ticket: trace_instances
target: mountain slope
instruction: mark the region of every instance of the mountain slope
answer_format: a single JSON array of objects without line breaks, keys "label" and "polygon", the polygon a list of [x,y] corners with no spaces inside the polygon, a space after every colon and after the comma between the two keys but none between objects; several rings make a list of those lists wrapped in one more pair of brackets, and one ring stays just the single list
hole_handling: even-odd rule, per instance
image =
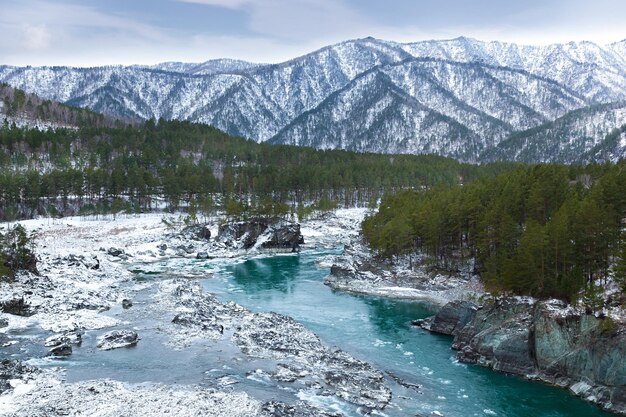
[{"label": "mountain slope", "polygon": [[[198,64],[169,62],[150,66],[80,68],[60,67],[23,68],[0,66],[0,80],[43,97],[125,118],[166,118],[209,123],[230,133],[259,141],[273,140],[283,143],[331,144],[339,141],[320,138],[322,130],[341,140],[342,147],[383,152],[437,149],[445,155],[462,155],[471,160],[512,134],[550,122],[574,109],[626,100],[626,41],[618,42],[604,47],[588,42],[538,46],[528,46],[497,42],[483,42],[466,38],[401,44],[366,37],[335,44],[279,64],[266,65],[234,60],[213,60]],[[365,145],[362,133],[352,136],[346,125],[300,128],[294,126],[311,116],[309,112],[328,107],[331,96],[357,84],[356,80],[371,71],[383,71],[395,87],[427,109],[461,126],[472,137],[459,136],[457,145],[443,144],[451,138],[432,137],[430,128],[423,124],[400,123],[401,115],[392,114],[375,99],[359,98],[359,106],[369,109],[371,116],[383,122],[382,116],[389,117],[399,138],[387,150],[376,141]],[[439,143],[425,144],[424,139],[431,138]],[[336,103],[333,112],[342,111],[338,107],[346,104]],[[622,124],[607,126],[607,131]]]},{"label": "mountain slope", "polygon": [[[512,132],[541,124],[585,104],[584,100],[556,83],[532,76],[524,72],[475,64],[467,64],[427,59],[410,59],[396,64],[382,65],[359,77],[319,106],[297,118],[273,138],[270,142],[326,148],[336,147],[361,151],[399,153],[422,153],[431,152],[474,161],[483,150],[492,147]],[[532,86],[526,94],[520,94],[517,84]]]},{"label": "mountain slope", "polygon": [[41,98],[5,84],[0,84],[0,123],[20,127],[55,128],[74,128],[82,126],[101,127],[113,127],[135,122],[131,119],[119,120],[85,109],[73,107]]},{"label": "mountain slope", "polygon": [[626,140],[624,134],[626,122],[626,102],[594,106],[573,111],[553,121],[532,129],[514,134],[494,148],[486,151],[481,157],[483,161],[506,160],[513,160],[527,162],[585,162],[595,160],[615,160],[626,157]]},{"label": "mountain slope", "polygon": [[626,57],[623,53],[623,43],[612,44],[603,48],[591,42],[574,42],[541,46],[530,46],[499,42],[485,42],[463,37],[450,40],[418,42],[398,45],[403,49],[415,57],[429,57],[464,62],[479,62],[491,65],[522,69],[536,75],[546,77],[570,88],[590,100],[607,103],[626,99]]}]

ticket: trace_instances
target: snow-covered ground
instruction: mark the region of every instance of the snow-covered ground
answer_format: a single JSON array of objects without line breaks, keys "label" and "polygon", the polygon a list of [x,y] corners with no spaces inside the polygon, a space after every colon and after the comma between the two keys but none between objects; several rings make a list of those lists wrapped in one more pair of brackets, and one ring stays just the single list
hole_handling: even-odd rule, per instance
[{"label": "snow-covered ground", "polygon": [[[149,303],[132,307],[136,315],[149,314],[167,318],[157,326],[174,349],[183,349],[192,339],[217,340],[254,357],[280,358],[285,369],[258,371],[269,378],[293,377],[310,387],[313,378],[319,388],[331,392],[336,389],[338,398],[375,408],[383,407],[390,394],[377,370],[343,352],[332,350],[322,345],[315,335],[289,318],[278,314],[252,313],[237,305],[223,304],[213,297],[174,279],[166,279],[149,283],[135,281],[131,265],[148,265],[178,257],[193,258],[200,252],[235,262],[260,254],[258,248],[248,251],[234,248],[216,240],[219,218],[209,221],[212,239],[190,239],[183,233],[185,226],[178,215],[144,214],[101,218],[73,217],[53,220],[46,218],[19,222],[35,236],[39,274],[21,274],[12,282],[0,282],[0,302],[23,299],[26,305],[22,315],[0,313],[0,343],[18,350],[21,342],[15,335],[37,333],[42,341],[51,333],[55,334],[47,340],[75,337],[82,332],[103,333],[110,328],[139,330],[117,314],[141,292],[151,287],[153,294]],[[14,373],[9,363],[0,362],[0,382],[7,380],[10,388],[4,392],[0,383],[0,416],[63,415],[212,415],[253,416],[278,415],[285,405],[260,401],[243,392],[191,385],[141,384],[105,379],[67,383],[62,368],[29,368],[21,373]],[[347,209],[302,222],[305,247],[336,247],[358,235],[358,225],[366,211],[362,209]],[[303,401],[288,405],[301,415],[325,415],[322,411]],[[253,331],[273,333],[275,326],[280,327],[281,337],[274,341],[258,341]],[[330,368],[342,381],[323,383],[323,372]],[[358,395],[364,384],[376,388],[366,401]],[[300,348],[286,354],[272,342]],[[334,382],[344,384],[333,389]],[[289,365],[293,355],[296,365]],[[42,358],[28,363],[39,364]]]}]

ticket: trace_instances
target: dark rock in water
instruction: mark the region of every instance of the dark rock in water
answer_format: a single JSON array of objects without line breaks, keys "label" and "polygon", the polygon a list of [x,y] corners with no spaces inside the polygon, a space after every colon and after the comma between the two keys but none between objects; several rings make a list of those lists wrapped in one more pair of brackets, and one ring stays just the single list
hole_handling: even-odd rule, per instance
[{"label": "dark rock in water", "polygon": [[183,238],[197,240],[205,241],[209,241],[211,237],[211,232],[208,224],[194,224],[196,225],[191,225],[184,228],[180,233]]},{"label": "dark rock in water", "polygon": [[161,250],[159,251],[164,251],[168,249],[167,245],[164,243],[157,245],[157,249]]},{"label": "dark rock in water", "polygon": [[208,259],[209,257],[208,253],[206,252],[198,252],[196,255],[196,259]]},{"label": "dark rock in water", "polygon": [[2,359],[0,362],[0,394],[10,389],[11,389],[10,380],[16,379],[20,379],[29,374],[33,374],[39,372],[36,368],[25,364],[18,360],[14,359]]},{"label": "dark rock in water", "polygon": [[122,302],[122,307],[125,309],[127,309],[133,306],[132,300],[128,299],[123,299]]},{"label": "dark rock in water", "polygon": [[25,301],[24,297],[17,297],[0,303],[0,310],[5,313],[19,316],[23,316],[27,317],[33,315],[34,313],[29,303]]},{"label": "dark rock in water", "polygon": [[0,318],[0,328],[3,328],[8,326],[8,320],[3,318]]},{"label": "dark rock in water", "polygon": [[232,246],[238,246],[248,250],[260,241],[260,247],[266,249],[280,248],[294,251],[298,249],[300,245],[304,243],[299,224],[286,221],[280,221],[273,223],[266,219],[262,218],[258,218],[247,221],[229,222],[219,226],[218,239]]},{"label": "dark rock in water", "polygon": [[109,350],[117,348],[133,346],[136,345],[139,339],[137,333],[131,330],[116,330],[107,333],[100,337],[98,339],[97,347],[102,350]]},{"label": "dark rock in water", "polygon": [[47,356],[52,356],[56,357],[69,356],[72,354],[72,349],[71,345],[67,344],[61,344],[51,348],[48,353]]},{"label": "dark rock in water", "polygon": [[107,250],[107,254],[111,256],[118,257],[123,254],[124,254],[124,251],[121,249],[113,247],[111,247]]}]

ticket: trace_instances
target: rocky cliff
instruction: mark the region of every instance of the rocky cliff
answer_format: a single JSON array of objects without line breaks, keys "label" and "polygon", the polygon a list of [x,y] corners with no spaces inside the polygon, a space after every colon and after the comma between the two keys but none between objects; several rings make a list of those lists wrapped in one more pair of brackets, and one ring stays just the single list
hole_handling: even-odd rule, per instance
[{"label": "rocky cliff", "polygon": [[454,301],[448,304],[435,316],[415,323],[428,330],[454,336],[452,347],[461,361],[475,363],[501,371],[539,380],[569,389],[575,394],[612,412],[626,414],[626,328],[609,317],[598,317],[553,301],[537,302],[533,300],[514,298],[503,298],[482,306],[467,302]]}]

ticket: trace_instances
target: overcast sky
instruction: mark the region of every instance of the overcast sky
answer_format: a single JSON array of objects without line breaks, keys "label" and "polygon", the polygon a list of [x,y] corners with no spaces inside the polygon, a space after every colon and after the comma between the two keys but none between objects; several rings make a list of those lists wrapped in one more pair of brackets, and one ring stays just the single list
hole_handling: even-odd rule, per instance
[{"label": "overcast sky", "polygon": [[483,40],[497,40],[531,44],[540,44],[584,40],[605,44],[626,38],[626,0],[529,0],[517,1],[495,0],[164,0],[0,0],[0,64],[23,65],[61,65],[90,66],[110,64],[148,64],[167,61],[199,62],[214,58],[226,57],[261,62],[279,62],[343,40],[369,36],[403,42],[468,36]]}]

